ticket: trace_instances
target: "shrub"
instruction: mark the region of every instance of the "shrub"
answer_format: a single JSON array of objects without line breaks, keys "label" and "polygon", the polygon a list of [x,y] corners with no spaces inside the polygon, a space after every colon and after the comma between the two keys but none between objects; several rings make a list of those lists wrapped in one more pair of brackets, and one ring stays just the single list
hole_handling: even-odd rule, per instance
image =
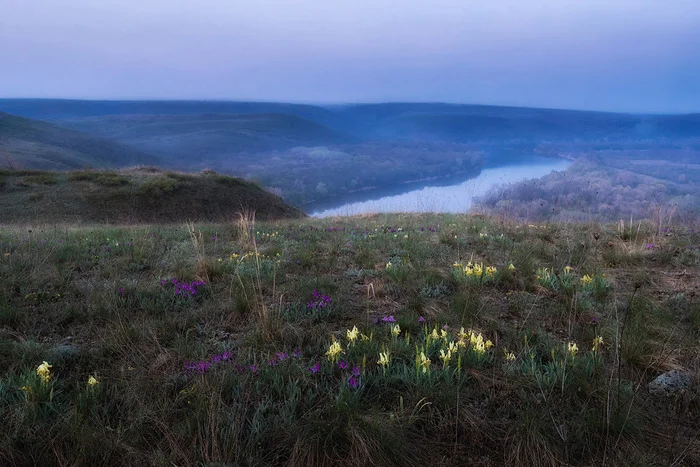
[{"label": "shrub", "polygon": [[137,189],[137,194],[141,196],[154,197],[159,197],[167,193],[175,192],[180,186],[178,181],[168,176],[159,175],[150,178],[143,182]]}]

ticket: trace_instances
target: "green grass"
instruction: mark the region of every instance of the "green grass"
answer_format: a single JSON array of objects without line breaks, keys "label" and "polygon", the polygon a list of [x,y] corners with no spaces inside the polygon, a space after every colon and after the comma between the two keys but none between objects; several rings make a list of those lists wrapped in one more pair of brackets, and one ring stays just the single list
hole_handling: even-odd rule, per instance
[{"label": "green grass", "polygon": [[[659,237],[649,230],[624,241],[613,267],[605,250],[594,245],[620,241],[613,226],[562,224],[527,226],[484,217],[444,215],[384,215],[355,218],[253,222],[251,216],[240,216],[237,223],[68,227],[5,227],[0,229],[0,405],[4,417],[0,435],[0,463],[5,465],[46,464],[410,465],[482,463],[486,465],[665,465],[681,460],[689,465],[700,462],[698,393],[695,389],[668,400],[653,399],[643,385],[670,367],[696,368],[698,308],[694,293],[700,260],[694,252],[700,236],[686,226],[673,226],[673,234]],[[193,179],[157,173],[155,180],[170,179],[184,190]],[[35,372],[43,360],[52,365],[47,383]],[[479,276],[475,264],[497,268],[486,277]],[[339,355],[326,356],[334,340],[342,347]],[[192,362],[209,362],[209,368],[191,369]],[[179,290],[173,279],[195,285]],[[79,183],[97,183],[91,175]],[[593,339],[604,338],[594,352]],[[100,382],[90,387],[90,375]]]},{"label": "green grass", "polygon": [[167,223],[193,221],[234,221],[241,211],[255,211],[260,219],[303,217],[303,213],[283,202],[276,196],[245,180],[220,175],[165,172],[147,167],[120,171],[88,170],[65,172],[4,170],[0,172],[0,189],[3,194],[0,204],[0,219],[5,223],[12,224],[35,223],[132,223],[155,222]]}]

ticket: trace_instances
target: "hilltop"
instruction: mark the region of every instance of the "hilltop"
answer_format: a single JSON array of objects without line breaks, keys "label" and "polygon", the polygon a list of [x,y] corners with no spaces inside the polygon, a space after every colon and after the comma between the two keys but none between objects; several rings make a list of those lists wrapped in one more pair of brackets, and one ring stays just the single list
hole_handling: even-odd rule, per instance
[{"label": "hilltop", "polygon": [[192,221],[224,222],[236,219],[240,213],[255,212],[260,219],[270,219],[304,217],[302,212],[286,204],[277,196],[248,181],[207,171],[200,174],[190,174],[162,171],[155,168],[142,167],[133,169],[114,171],[90,170],[64,172],[0,170],[0,224],[47,223],[178,223]]},{"label": "hilltop", "polygon": [[[254,222],[247,216],[234,223],[174,225],[0,228],[0,465],[235,465],[268,466],[386,465],[419,466],[700,465],[699,324],[700,235],[695,224],[644,221],[640,224],[521,224],[502,218],[456,215],[383,215],[348,218]],[[676,387],[648,384],[676,374]]]},{"label": "hilltop", "polygon": [[102,168],[141,164],[154,164],[158,162],[157,158],[132,147],[128,147],[110,140],[53,124],[0,112],[0,168],[62,170],[89,167]]}]

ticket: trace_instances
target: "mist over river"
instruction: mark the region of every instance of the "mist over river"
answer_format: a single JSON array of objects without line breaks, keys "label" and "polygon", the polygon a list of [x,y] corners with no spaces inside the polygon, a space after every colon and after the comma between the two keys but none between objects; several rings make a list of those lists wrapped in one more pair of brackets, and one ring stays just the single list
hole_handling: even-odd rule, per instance
[{"label": "mist over river", "polygon": [[317,217],[346,216],[375,213],[402,212],[435,212],[466,213],[471,207],[475,198],[498,186],[544,176],[554,171],[562,171],[569,167],[570,161],[558,159],[537,158],[528,163],[485,169],[476,177],[457,184],[446,186],[428,186],[401,194],[381,197],[372,200],[349,203],[333,208],[312,212],[310,216]]}]

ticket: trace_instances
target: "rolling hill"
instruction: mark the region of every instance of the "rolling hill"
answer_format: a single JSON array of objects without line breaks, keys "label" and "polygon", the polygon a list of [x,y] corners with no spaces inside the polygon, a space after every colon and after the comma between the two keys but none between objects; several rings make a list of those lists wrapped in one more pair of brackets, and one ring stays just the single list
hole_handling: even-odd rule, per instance
[{"label": "rolling hill", "polygon": [[217,174],[211,171],[198,174],[166,172],[154,168],[143,167],[134,169],[115,171],[99,171],[89,170],[65,172],[14,170],[0,170],[0,224],[51,223],[177,223],[190,221],[211,222],[229,222],[237,219],[239,213],[253,211],[258,219],[271,219],[304,217],[304,213],[283,202],[280,198],[245,180]]},{"label": "rolling hill", "polygon": [[227,159],[236,154],[288,149],[300,146],[318,146],[351,143],[354,139],[310,120],[295,115],[262,113],[253,114],[141,115],[115,115],[64,120],[62,124],[81,131],[109,139],[165,157],[182,156],[187,157],[185,167],[197,162]]},{"label": "rolling hill", "polygon": [[62,170],[88,167],[116,167],[140,164],[153,164],[159,161],[153,156],[110,140],[40,121],[16,116],[0,112],[0,168],[29,169],[47,169]]}]

